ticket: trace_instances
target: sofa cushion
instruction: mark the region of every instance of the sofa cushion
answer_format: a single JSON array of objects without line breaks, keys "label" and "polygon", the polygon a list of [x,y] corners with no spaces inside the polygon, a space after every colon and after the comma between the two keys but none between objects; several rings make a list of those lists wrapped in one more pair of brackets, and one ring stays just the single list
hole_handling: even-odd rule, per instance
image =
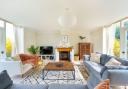
[{"label": "sofa cushion", "polygon": [[108,69],[119,69],[128,70],[128,66],[118,65],[120,66],[107,66]]},{"label": "sofa cushion", "polygon": [[104,65],[107,66],[120,66],[122,64],[114,58],[112,58]]},{"label": "sofa cushion", "polygon": [[5,70],[1,72],[0,75],[0,89],[5,89],[13,84],[13,83],[6,70]]},{"label": "sofa cushion", "polygon": [[89,88],[85,85],[75,84],[51,84],[48,89],[87,89]]},{"label": "sofa cushion", "polygon": [[30,85],[18,84],[13,84],[13,85],[7,88],[8,89],[48,89],[48,85],[45,85],[41,84],[43,85],[38,84],[34,85]]},{"label": "sofa cushion", "polygon": [[108,67],[103,66],[100,64],[98,64],[94,62],[88,61],[86,61],[84,62],[91,74],[92,73],[96,75],[94,76],[97,76],[98,78],[102,78],[101,77],[103,73],[107,68]]},{"label": "sofa cushion", "polygon": [[100,58],[100,63],[101,65],[105,65],[111,58],[111,56],[104,54],[102,54]]},{"label": "sofa cushion", "polygon": [[95,53],[91,53],[90,61],[98,63],[100,63],[100,58],[101,54]]}]

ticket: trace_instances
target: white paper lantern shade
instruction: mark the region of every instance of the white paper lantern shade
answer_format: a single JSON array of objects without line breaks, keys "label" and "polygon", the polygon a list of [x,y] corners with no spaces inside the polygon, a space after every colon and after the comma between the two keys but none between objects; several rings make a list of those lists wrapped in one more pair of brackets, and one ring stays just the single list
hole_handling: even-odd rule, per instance
[{"label": "white paper lantern shade", "polygon": [[77,20],[76,16],[68,16],[70,15],[66,16],[67,15],[63,16],[60,16],[58,20],[58,21],[60,25],[61,26],[65,28],[69,28],[74,26],[75,24],[76,26]]},{"label": "white paper lantern shade", "polygon": [[77,17],[71,14],[73,13],[69,12],[69,9],[67,8],[66,7],[65,11],[64,15],[63,15],[58,18],[58,22],[60,25],[61,26],[64,28],[70,28],[74,26],[75,24],[76,26],[77,21]]}]

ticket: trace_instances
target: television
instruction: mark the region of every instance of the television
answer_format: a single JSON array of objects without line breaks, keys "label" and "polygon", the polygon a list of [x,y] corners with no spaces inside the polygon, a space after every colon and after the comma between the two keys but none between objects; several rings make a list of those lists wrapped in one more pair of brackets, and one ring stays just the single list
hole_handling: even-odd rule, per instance
[{"label": "television", "polygon": [[53,47],[51,46],[40,46],[40,55],[49,55],[53,54]]}]

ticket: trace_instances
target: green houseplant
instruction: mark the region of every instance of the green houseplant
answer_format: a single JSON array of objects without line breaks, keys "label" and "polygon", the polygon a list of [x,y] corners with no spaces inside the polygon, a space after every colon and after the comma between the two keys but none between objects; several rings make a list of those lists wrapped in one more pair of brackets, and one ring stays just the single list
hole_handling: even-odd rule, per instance
[{"label": "green houseplant", "polygon": [[39,46],[37,46],[31,45],[29,49],[28,47],[28,51],[30,54],[34,54],[34,55],[38,53],[39,51]]}]

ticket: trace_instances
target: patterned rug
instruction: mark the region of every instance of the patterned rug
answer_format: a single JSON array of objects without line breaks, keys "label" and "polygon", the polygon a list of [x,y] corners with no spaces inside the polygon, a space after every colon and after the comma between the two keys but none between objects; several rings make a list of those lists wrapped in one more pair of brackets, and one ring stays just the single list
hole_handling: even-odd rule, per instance
[{"label": "patterned rug", "polygon": [[[71,72],[69,71],[59,71],[61,72],[56,71],[52,71],[48,72],[47,76],[46,77],[46,78],[55,79],[57,80],[43,80],[42,77],[42,71],[41,70],[36,72],[34,72],[30,75],[24,78],[20,83],[29,84],[50,84],[54,83],[63,84],[86,84],[86,81],[83,76],[80,70],[79,71],[79,66],[74,66],[75,70],[75,80],[63,80],[64,79],[71,79],[73,77]],[[58,80],[58,79],[62,79],[62,80]]]}]

